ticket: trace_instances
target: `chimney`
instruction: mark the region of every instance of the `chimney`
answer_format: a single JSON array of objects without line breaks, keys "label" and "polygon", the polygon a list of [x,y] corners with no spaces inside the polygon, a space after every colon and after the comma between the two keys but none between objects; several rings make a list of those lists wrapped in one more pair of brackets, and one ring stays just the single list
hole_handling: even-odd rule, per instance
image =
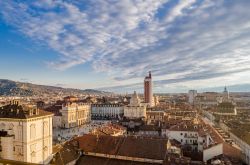
[{"label": "chimney", "polygon": [[33,114],[33,109],[30,109],[29,111],[29,115],[32,116]]},{"label": "chimney", "polygon": [[39,115],[39,108],[36,108],[35,111],[35,115]]}]

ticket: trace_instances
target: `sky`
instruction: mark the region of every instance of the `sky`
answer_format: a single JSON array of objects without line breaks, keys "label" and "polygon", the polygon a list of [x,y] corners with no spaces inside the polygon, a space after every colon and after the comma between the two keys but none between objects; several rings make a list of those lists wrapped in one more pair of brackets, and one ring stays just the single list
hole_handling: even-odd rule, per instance
[{"label": "sky", "polygon": [[244,0],[109,0],[2,0],[0,6],[0,79],[4,79],[70,88],[89,89],[89,88],[124,93],[136,90],[142,93],[143,87],[143,80],[148,71],[152,72],[154,84],[153,92],[185,92],[190,89],[207,90],[217,90],[226,85],[237,91],[250,91],[250,0]]}]

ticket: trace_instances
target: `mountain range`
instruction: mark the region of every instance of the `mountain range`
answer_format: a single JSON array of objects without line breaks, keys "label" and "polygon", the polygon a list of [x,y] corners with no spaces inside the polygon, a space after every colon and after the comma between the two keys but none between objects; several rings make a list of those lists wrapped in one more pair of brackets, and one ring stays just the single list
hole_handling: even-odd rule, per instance
[{"label": "mountain range", "polygon": [[89,95],[87,94],[94,95],[107,95],[111,94],[110,92],[106,92],[92,89],[87,89],[83,90],[79,89],[66,88],[51,86],[43,85],[39,85],[30,83],[14,81],[5,79],[0,79],[0,96],[35,96],[47,94],[47,95],[60,94],[66,95],[79,94],[84,94]]}]

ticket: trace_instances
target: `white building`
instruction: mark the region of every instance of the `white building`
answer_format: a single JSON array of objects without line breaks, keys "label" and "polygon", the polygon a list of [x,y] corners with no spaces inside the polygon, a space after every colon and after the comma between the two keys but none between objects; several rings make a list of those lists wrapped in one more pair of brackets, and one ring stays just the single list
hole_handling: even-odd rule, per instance
[{"label": "white building", "polygon": [[141,103],[140,99],[136,93],[135,91],[130,100],[130,104],[129,105],[124,107],[124,117],[128,118],[128,119],[145,118],[146,118],[146,106],[142,104]]},{"label": "white building", "polygon": [[188,95],[188,100],[189,104],[194,105],[195,98],[197,95],[197,90],[189,90]]},{"label": "white building", "polygon": [[122,117],[124,113],[124,106],[120,104],[92,104],[91,107],[91,118],[94,119],[118,119]]},{"label": "white building", "polygon": [[28,162],[42,164],[48,164],[52,157],[52,118],[53,114],[52,113],[37,109],[36,107],[29,107],[18,105],[18,102],[14,102],[0,108],[0,125],[1,149],[0,155],[2,159],[6,159],[18,161]]},{"label": "white building", "polygon": [[211,131],[209,126],[204,123],[203,123],[196,119],[192,120],[194,121],[184,121],[174,126],[167,130],[165,134],[170,138],[168,139],[174,139],[181,143],[182,146],[188,147],[188,150],[191,151],[199,153],[203,152],[203,161],[206,162],[206,161],[211,159],[216,156],[223,154],[222,143],[217,143],[212,137],[210,133]]}]

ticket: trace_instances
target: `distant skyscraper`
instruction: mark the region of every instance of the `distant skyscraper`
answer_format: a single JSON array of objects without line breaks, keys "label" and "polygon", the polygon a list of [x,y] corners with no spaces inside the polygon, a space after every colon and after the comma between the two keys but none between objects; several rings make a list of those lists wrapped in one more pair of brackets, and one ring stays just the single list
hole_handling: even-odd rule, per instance
[{"label": "distant skyscraper", "polygon": [[197,95],[197,91],[195,90],[189,90],[188,95],[188,102],[192,105],[194,105],[195,98]]},{"label": "distant skyscraper", "polygon": [[152,80],[151,73],[149,70],[149,75],[145,77],[144,82],[144,99],[145,103],[149,103],[150,106],[153,106],[154,101],[152,89]]}]

